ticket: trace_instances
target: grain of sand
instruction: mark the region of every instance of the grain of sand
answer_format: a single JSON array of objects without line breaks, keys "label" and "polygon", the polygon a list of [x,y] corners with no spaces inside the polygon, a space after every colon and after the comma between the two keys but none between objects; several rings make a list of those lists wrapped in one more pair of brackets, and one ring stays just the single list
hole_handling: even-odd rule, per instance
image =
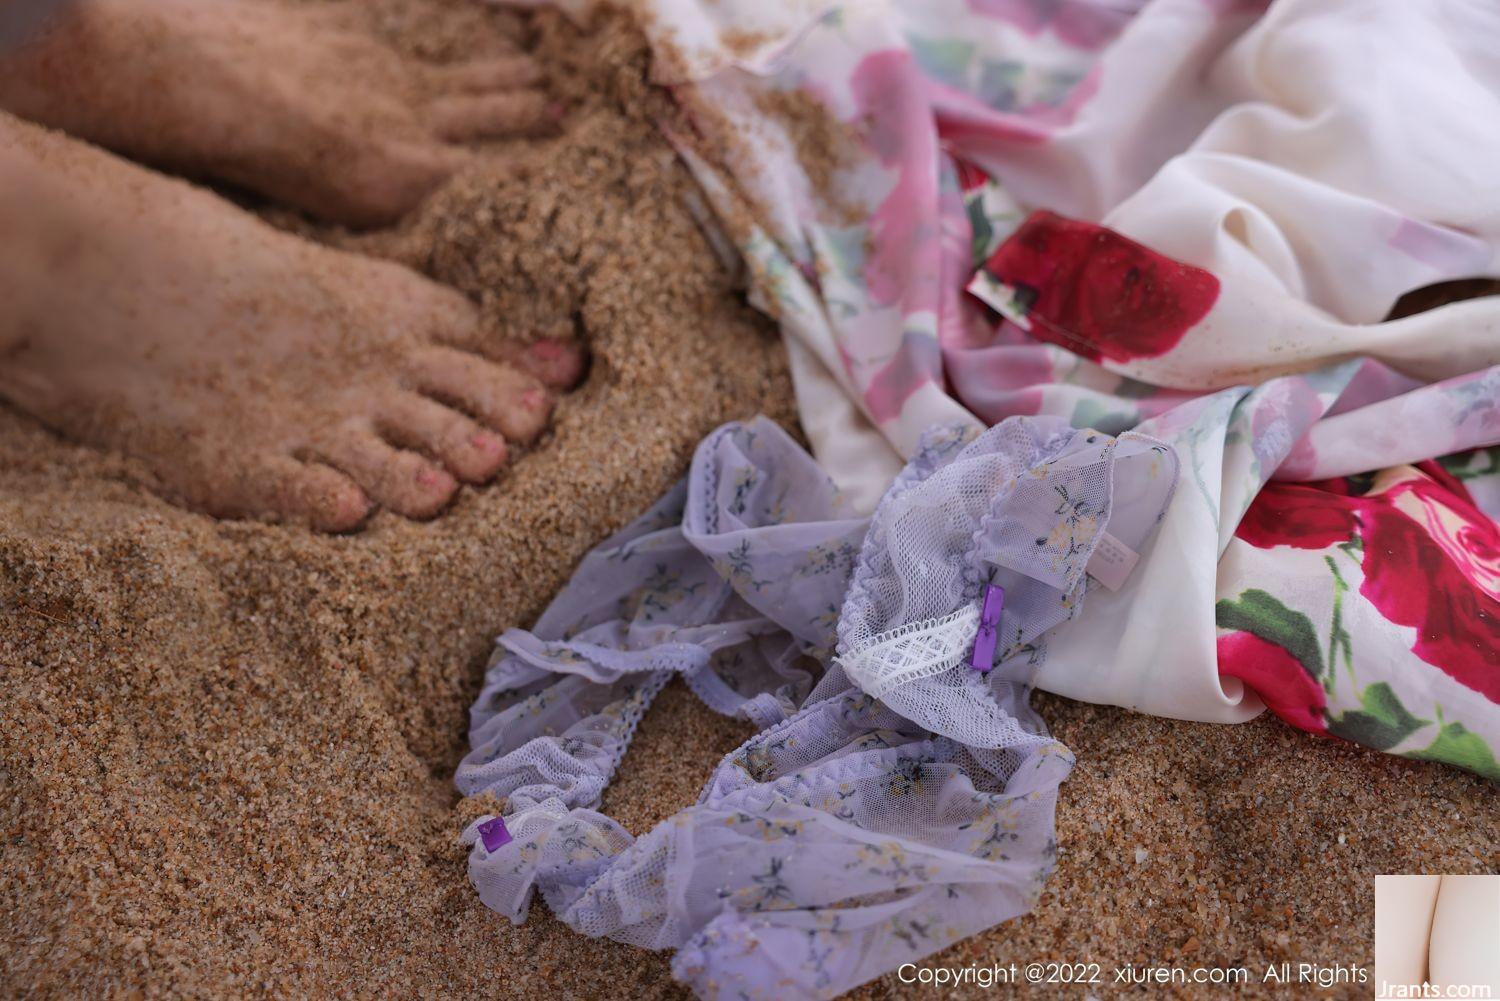
[{"label": "grain of sand", "polygon": [[[266,213],[313,236],[404,260],[472,294],[505,332],[577,332],[595,353],[588,383],[561,407],[555,430],[492,487],[465,491],[445,517],[423,525],[382,514],[361,534],[333,538],[273,525],[220,522],[160,502],[133,462],[69,444],[0,406],[0,912],[0,993],[43,996],[141,993],[148,996],[678,997],[665,956],[575,935],[538,904],[520,928],[483,909],[467,882],[457,833],[483,806],[459,801],[450,781],[492,636],[534,618],[588,548],[645,508],[684,470],[694,444],[718,422],[764,412],[790,426],[795,414],[783,355],[768,323],[748,308],[684,206],[692,187],[646,120],[661,101],[642,86],[642,46],[620,23],[581,37],[557,17],[532,21],[439,0],[365,0],[373,22],[400,46],[438,60],[495,45],[536,44],[575,111],[561,140],[498,150],[503,158],[454,182],[398,232],[356,238]],[[1041,710],[1080,758],[1057,807],[1061,862],[1037,912],[958,945],[929,962],[956,965],[1058,960],[1255,966],[1277,960],[1368,964],[1375,873],[1492,871],[1500,853],[1493,788],[1466,774],[1313,739],[1268,718],[1235,728],[1188,724],[1042,697]],[[749,735],[745,725],[715,717],[674,683],[647,716],[603,807],[639,833],[690,802],[720,756]],[[856,992],[868,998],[936,996],[889,976]],[[1367,988],[1337,987],[1330,996],[1368,996]]]}]

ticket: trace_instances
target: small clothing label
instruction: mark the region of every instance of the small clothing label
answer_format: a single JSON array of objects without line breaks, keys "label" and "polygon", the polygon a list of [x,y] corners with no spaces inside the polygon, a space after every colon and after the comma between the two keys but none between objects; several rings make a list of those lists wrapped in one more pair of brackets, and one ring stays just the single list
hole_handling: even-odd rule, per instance
[{"label": "small clothing label", "polygon": [[1138,561],[1140,555],[1107,532],[1103,532],[1100,540],[1086,567],[1086,573],[1111,591],[1118,591]]}]

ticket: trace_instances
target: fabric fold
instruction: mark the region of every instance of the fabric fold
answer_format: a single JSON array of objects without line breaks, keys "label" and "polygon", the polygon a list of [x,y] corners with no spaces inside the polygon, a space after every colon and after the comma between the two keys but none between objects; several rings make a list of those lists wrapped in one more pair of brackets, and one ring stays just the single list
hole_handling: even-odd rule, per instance
[{"label": "fabric fold", "polygon": [[[917,457],[899,477],[877,507],[840,617],[838,664],[852,682],[926,728],[973,747],[1003,747],[1017,718],[999,707],[994,690],[1021,678],[1027,684],[1044,658],[1043,634],[1080,613],[1088,589],[1097,585],[1086,571],[1102,540],[1118,532],[1127,547],[1141,547],[1164,514],[1176,486],[1179,463],[1166,444],[1132,433],[1116,438],[1091,429],[1078,430],[1060,419],[1009,420],[973,437],[963,428],[937,429],[925,436]],[[995,625],[999,641],[995,664],[976,666],[968,662],[977,635],[982,592],[990,586],[1004,589],[1004,611]],[[1018,657],[1025,669],[1009,669]]]},{"label": "fabric fold", "polygon": [[[878,548],[814,462],[773,423],[762,419],[719,429],[699,446],[687,477],[644,517],[593,551],[531,631],[507,631],[472,713],[471,750],[455,777],[464,793],[497,795],[504,809],[469,826],[470,877],[486,905],[519,922],[536,892],[570,927],[645,947],[678,949],[673,972],[704,997],[829,997],[1032,907],[1056,859],[1053,815],[1057,788],[1074,762],[1026,704],[1033,659],[1026,650],[1007,651],[1004,671],[968,673],[983,690],[986,728],[961,739],[935,731],[895,695],[885,703],[851,685],[841,669],[823,670],[837,643],[850,577],[878,558]],[[744,715],[763,729],[718,765],[697,802],[637,839],[597,808],[645,707],[666,682],[678,673],[716,710]],[[1113,478],[1104,470],[1121,445],[1096,432],[1078,432],[1057,421],[1016,421],[974,439],[964,428],[936,429],[901,476],[912,491],[957,464],[979,460],[1022,476],[1097,479],[1107,493]],[[959,532],[970,546],[980,533],[977,513],[1017,503],[1017,492],[994,476],[975,478],[976,518]],[[1083,581],[1084,550],[1064,547],[1052,554],[1066,578]],[[964,557],[936,541],[926,560],[970,574]],[[1024,603],[1010,620],[1023,636],[1046,628]],[[991,555],[1019,561],[1019,539],[990,539]],[[762,962],[747,962],[744,949],[767,949]],[[1053,511],[1054,530],[1077,512]],[[969,600],[955,591],[950,612]],[[1157,515],[1169,489],[1154,494]]]},{"label": "fabric fold", "polygon": [[[1201,0],[1061,4],[983,0],[776,5],[652,0],[644,26],[693,133],[672,136],[747,264],[752,302],[777,319],[788,342],[801,417],[820,460],[867,512],[931,425],[985,427],[1015,416],[1051,415],[1113,435],[1132,430],[1168,442],[1182,461],[1182,488],[1122,590],[1097,595],[1090,616],[1053,645],[1036,685],[1061,695],[1184,719],[1242,723],[1265,709],[1256,689],[1217,658],[1217,564],[1265,483],[1364,474],[1500,442],[1500,410],[1492,404],[1500,299],[1490,296],[1380,323],[1401,294],[1431,283],[1498,273],[1497,186],[1476,168],[1497,140],[1480,126],[1500,104],[1500,75],[1486,54],[1500,37],[1500,16],[1478,4],[1368,0],[1205,3]],[[1467,724],[1500,740],[1500,709],[1478,708]],[[1411,674],[1426,670],[1407,644],[1387,651]],[[1276,557],[1259,563],[1266,589],[1284,588]],[[1372,59],[1389,70],[1376,87],[1361,68]]]}]

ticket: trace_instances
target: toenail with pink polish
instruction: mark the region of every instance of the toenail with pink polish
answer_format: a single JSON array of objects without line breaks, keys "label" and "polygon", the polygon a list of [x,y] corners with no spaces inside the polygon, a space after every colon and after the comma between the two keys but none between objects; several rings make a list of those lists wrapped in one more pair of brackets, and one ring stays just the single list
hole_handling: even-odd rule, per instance
[{"label": "toenail with pink polish", "polygon": [[562,345],[554,341],[543,340],[535,343],[532,347],[533,354],[542,360],[555,360],[564,356],[565,350]]},{"label": "toenail with pink polish", "polygon": [[521,397],[521,402],[523,406],[529,409],[538,409],[542,407],[547,399],[546,394],[539,390],[532,389],[523,393]]},{"label": "toenail with pink polish", "polygon": [[503,447],[501,440],[491,435],[484,433],[477,433],[471,437],[471,444],[478,450],[492,454],[500,451]]}]

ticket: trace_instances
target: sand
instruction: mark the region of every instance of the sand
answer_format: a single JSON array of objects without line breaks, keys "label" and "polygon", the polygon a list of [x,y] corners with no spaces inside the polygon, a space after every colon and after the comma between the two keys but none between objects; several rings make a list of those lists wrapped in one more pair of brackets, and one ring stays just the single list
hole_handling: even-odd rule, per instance
[{"label": "sand", "polygon": [[[163,503],[134,462],[68,443],[0,404],[0,940],[0,993],[44,997],[133,993],[150,996],[680,997],[665,956],[576,935],[537,905],[521,928],[484,909],[469,886],[457,833],[484,805],[460,801],[450,782],[493,636],[538,614],[588,548],[639,513],[683,472],[696,441],[719,422],[763,412],[791,427],[795,416],[785,360],[770,323],[749,309],[687,208],[692,185],[645,119],[661,99],[641,86],[642,48],[618,27],[583,38],[554,16],[530,21],[451,0],[367,0],[372,20],[397,43],[433,59],[535,40],[575,109],[561,140],[496,149],[496,160],[437,194],[399,232],[351,237],[265,208],[270,219],[331,242],[401,259],[473,295],[506,333],[576,332],[595,354],[588,382],[560,408],[555,429],[492,487],[465,489],[447,515],[424,524],[381,513],[363,533],[335,538],[273,525],[216,521]],[[1061,862],[1038,910],[930,959],[940,965],[1078,961],[1254,965],[1281,960],[1368,964],[1375,873],[1491,871],[1500,857],[1493,788],[1465,773],[1310,738],[1268,717],[1237,728],[1189,724],[1041,697],[1041,711],[1080,759],[1057,807]],[[692,801],[719,757],[750,734],[745,725],[714,716],[674,683],[647,716],[603,807],[639,833]],[[932,997],[934,991],[888,977],[857,992],[862,997]]]}]

